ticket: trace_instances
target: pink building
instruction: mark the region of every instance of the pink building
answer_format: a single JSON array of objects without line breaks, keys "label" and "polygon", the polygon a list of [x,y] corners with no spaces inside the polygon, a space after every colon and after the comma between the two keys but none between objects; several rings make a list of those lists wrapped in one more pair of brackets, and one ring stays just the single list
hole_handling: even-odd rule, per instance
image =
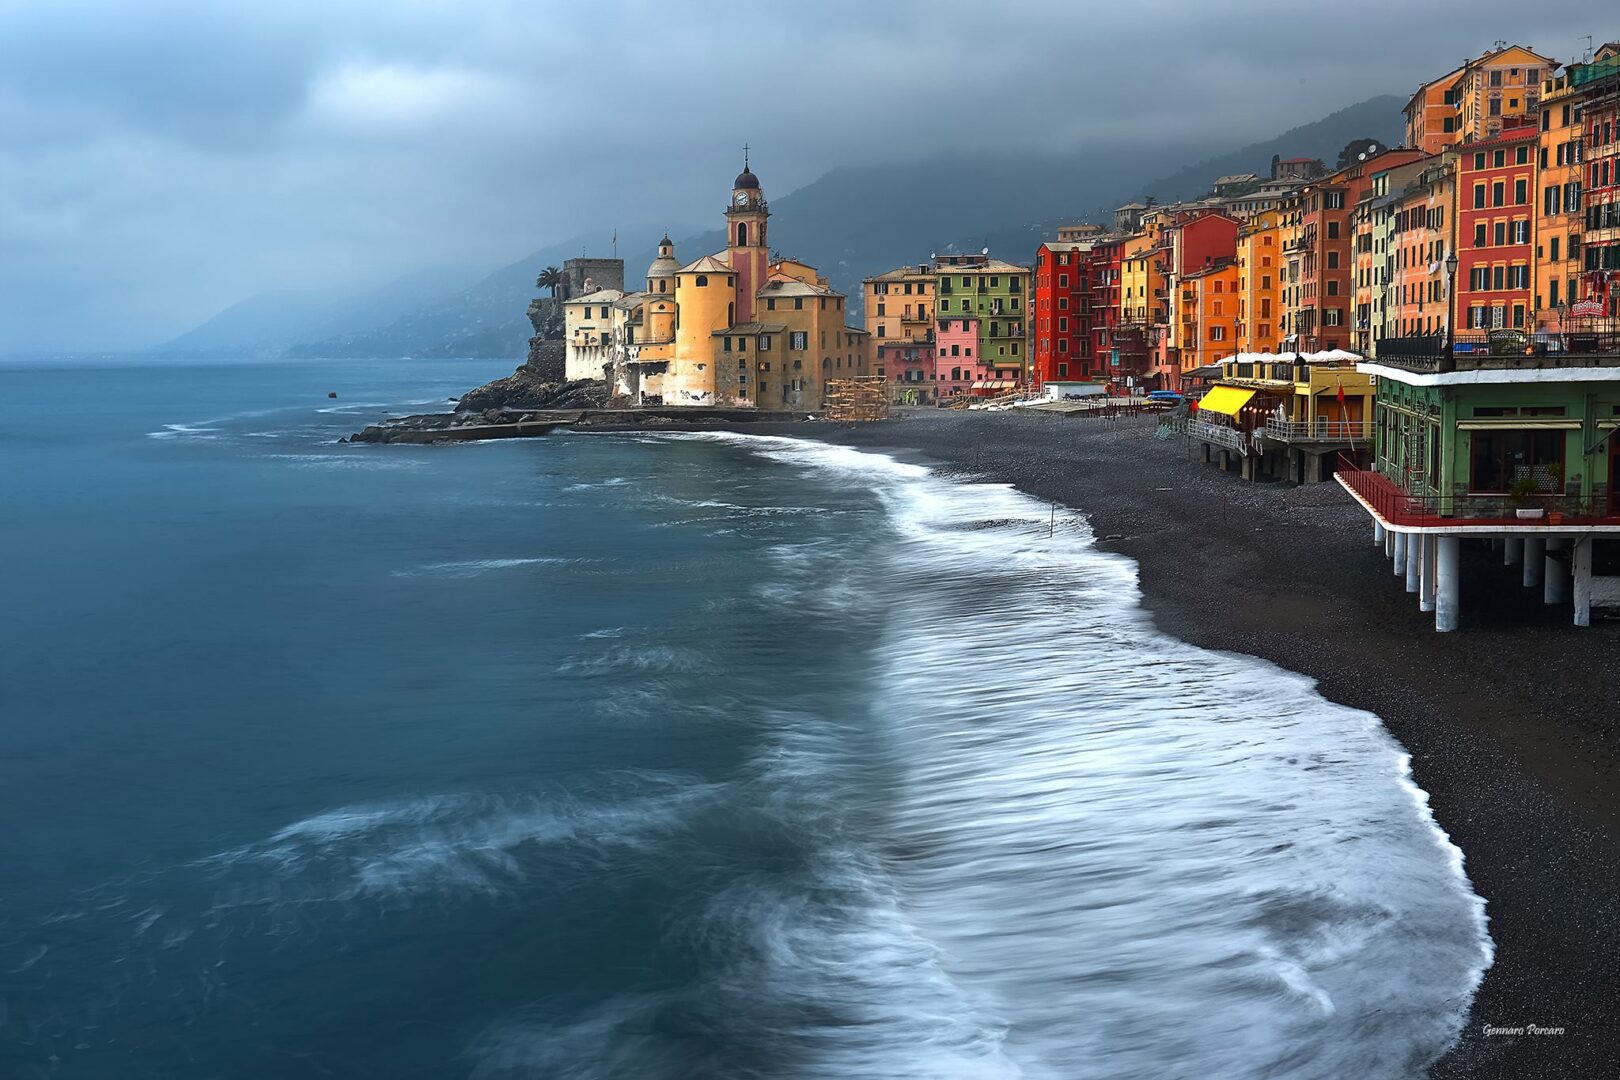
[{"label": "pink building", "polygon": [[937,330],[937,347],[935,363],[939,399],[944,400],[954,397],[973,394],[974,383],[995,379],[993,367],[976,355],[979,329],[977,317],[957,317],[939,319]]}]

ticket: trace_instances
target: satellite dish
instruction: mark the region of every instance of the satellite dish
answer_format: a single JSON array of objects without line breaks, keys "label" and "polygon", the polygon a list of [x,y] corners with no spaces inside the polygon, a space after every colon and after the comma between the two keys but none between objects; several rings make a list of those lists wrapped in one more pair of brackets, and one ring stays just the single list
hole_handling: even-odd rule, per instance
[{"label": "satellite dish", "polygon": [[989,251],[988,247],[981,248],[981,255],[987,256]]}]

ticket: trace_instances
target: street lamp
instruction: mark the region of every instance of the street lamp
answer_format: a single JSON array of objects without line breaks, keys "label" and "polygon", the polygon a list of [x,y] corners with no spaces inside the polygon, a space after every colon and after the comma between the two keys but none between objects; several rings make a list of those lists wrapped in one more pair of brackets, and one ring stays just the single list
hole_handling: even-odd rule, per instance
[{"label": "street lamp", "polygon": [[1447,331],[1445,349],[1438,366],[1438,371],[1443,373],[1455,371],[1455,361],[1454,348],[1455,340],[1456,296],[1456,278],[1458,267],[1458,259],[1454,250],[1446,256],[1445,266],[1448,276],[1448,300]]}]

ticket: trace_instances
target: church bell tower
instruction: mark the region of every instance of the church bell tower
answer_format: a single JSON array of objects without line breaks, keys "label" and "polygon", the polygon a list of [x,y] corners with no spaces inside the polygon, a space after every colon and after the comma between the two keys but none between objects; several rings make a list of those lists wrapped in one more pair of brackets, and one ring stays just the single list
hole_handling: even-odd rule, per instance
[{"label": "church bell tower", "polygon": [[754,321],[757,291],[764,285],[769,273],[769,250],[767,232],[769,212],[758,179],[748,168],[748,149],[744,146],[744,170],[735,178],[730,202],[726,211],[729,261],[736,274],[736,290],[735,307],[737,324]]}]

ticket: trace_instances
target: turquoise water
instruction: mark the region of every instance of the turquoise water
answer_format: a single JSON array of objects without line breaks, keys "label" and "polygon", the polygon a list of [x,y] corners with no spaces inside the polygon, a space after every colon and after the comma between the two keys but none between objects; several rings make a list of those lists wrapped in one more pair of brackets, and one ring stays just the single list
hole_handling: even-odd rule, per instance
[{"label": "turquoise water", "polygon": [[0,1075],[53,1077],[1412,1076],[1452,1039],[1490,952],[1481,906],[1376,718],[1321,701],[1304,680],[1247,658],[1203,652],[1157,635],[1137,609],[1134,565],[1094,551],[1086,525],[999,487],[944,482],[919,466],[789,440],[583,435],[455,447],[342,447],[335,440],[387,411],[422,411],[509,366],[482,362],[339,362],[0,369],[13,420],[0,435],[6,517],[0,551]]}]

